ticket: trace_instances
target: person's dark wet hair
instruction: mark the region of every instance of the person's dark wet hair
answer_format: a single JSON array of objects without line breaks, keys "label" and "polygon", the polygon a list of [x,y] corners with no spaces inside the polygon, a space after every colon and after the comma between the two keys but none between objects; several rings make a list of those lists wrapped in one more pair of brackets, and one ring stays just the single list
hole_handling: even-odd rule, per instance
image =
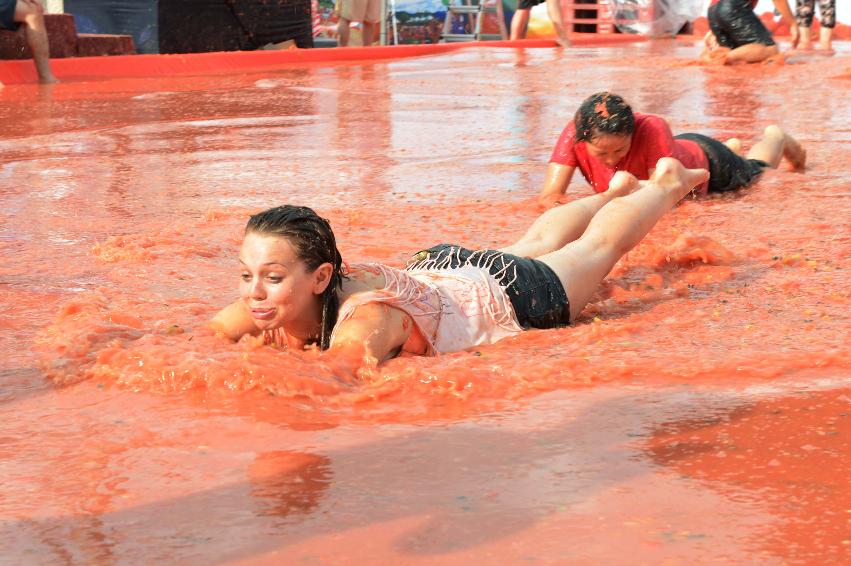
[{"label": "person's dark wet hair", "polygon": [[634,132],[635,120],[631,107],[620,96],[607,92],[599,92],[588,97],[582,102],[574,117],[574,123],[576,131],[575,141],[590,141],[601,135],[630,135]]},{"label": "person's dark wet hair", "polygon": [[334,234],[328,221],[315,213],[312,209],[302,206],[283,205],[269,209],[251,216],[244,232],[285,237],[295,250],[297,255],[312,272],[324,263],[330,263],[333,268],[331,280],[322,297],[322,317],[319,344],[322,349],[327,349],[330,344],[331,333],[338,316],[340,302],[337,290],[341,288],[344,275],[341,255],[337,247]]}]

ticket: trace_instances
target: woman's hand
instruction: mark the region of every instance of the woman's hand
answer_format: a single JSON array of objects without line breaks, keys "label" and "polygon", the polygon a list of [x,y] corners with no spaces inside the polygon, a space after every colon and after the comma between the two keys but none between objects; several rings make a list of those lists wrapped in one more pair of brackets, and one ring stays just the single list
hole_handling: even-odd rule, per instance
[{"label": "woman's hand", "polygon": [[319,365],[336,379],[340,382],[346,385],[355,385],[361,382],[358,373],[362,364],[355,360],[324,355],[322,360]]},{"label": "woman's hand", "polygon": [[540,195],[537,199],[538,207],[544,210],[567,203],[570,199],[565,194],[557,193],[549,193]]},{"label": "woman's hand", "polygon": [[793,23],[790,27],[791,45],[792,50],[797,47],[799,43],[800,39],[800,31],[797,23]]},{"label": "woman's hand", "polygon": [[551,208],[559,204],[563,204],[569,200],[565,196],[566,191],[575,170],[574,166],[563,165],[559,163],[552,162],[548,165],[543,188],[540,193],[537,201],[540,206],[546,209]]}]

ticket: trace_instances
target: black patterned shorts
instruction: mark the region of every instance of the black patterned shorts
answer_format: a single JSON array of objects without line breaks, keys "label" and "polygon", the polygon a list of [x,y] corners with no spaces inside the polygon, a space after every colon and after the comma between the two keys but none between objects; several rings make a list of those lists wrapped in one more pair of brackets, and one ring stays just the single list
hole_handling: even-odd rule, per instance
[{"label": "black patterned shorts", "polygon": [[[806,27],[811,27],[814,17],[816,0],[797,0],[796,9],[796,19],[799,26]],[[819,0],[820,25],[826,28],[834,28],[836,24],[836,4],[835,0]]]},{"label": "black patterned shorts", "polygon": [[437,271],[471,265],[487,270],[505,291],[512,305],[519,324],[524,328],[546,329],[569,325],[570,321],[569,301],[562,284],[555,272],[547,265],[536,259],[524,258],[492,249],[474,250],[450,244],[440,244],[420,251],[409,260],[407,269],[424,269],[430,271]]},{"label": "black patterned shorts", "polygon": [[748,186],[757,180],[768,164],[760,160],[743,158],[735,153],[723,143],[705,135],[693,133],[686,133],[675,136],[675,139],[682,139],[695,142],[700,146],[707,158],[710,175],[708,192],[725,192]]}]

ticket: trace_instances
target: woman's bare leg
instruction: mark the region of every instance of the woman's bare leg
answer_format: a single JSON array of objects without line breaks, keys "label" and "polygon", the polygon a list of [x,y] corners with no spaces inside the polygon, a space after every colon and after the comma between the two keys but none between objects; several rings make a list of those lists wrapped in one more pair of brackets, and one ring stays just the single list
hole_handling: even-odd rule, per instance
[{"label": "woman's bare leg", "polygon": [[820,31],[820,49],[827,51],[832,51],[832,28],[821,26]]},{"label": "woman's bare leg", "polygon": [[16,4],[13,18],[15,22],[23,23],[26,27],[26,39],[32,53],[40,83],[48,84],[58,82],[52,72],[49,60],[49,42],[44,19],[42,6],[35,0],[18,0]]},{"label": "woman's bare leg", "polygon": [[802,50],[808,50],[812,49],[811,28],[799,25],[799,32],[800,36],[798,48]]},{"label": "woman's bare leg", "polygon": [[536,258],[552,268],[558,276],[570,301],[570,318],[574,321],[597,290],[601,282],[623,255],[638,244],[663,215],[695,187],[708,179],[710,173],[703,169],[687,169],[678,161],[672,158],[662,158],[657,164],[652,178],[645,182],[640,182],[641,188],[629,195],[614,199],[601,208],[593,218],[580,238],[558,250]]},{"label": "woman's bare leg", "polygon": [[806,152],[798,142],[776,125],[770,125],[765,129],[763,139],[753,146],[747,154],[747,158],[761,160],[767,163],[772,169],[777,167],[784,156],[795,169],[803,169],[806,162]]},{"label": "woman's bare leg", "polygon": [[512,18],[510,26],[510,40],[517,40],[525,38],[530,17],[530,9],[516,9]]},{"label": "woman's bare leg", "polygon": [[556,42],[562,47],[570,47],[571,43],[564,24],[562,12],[559,0],[546,0],[548,15],[553,25],[556,35]]},{"label": "woman's bare leg", "polygon": [[570,202],[548,210],[538,217],[523,237],[513,244],[500,250],[521,257],[536,257],[560,249],[570,242],[579,238],[586,229],[590,221],[599,210],[614,198],[631,193],[638,188],[638,180],[628,172],[617,172],[613,177],[607,191]]},{"label": "woman's bare leg", "polygon": [[764,61],[778,54],[780,49],[775,45],[766,45],[758,43],[751,43],[733,49],[726,53],[726,63],[729,64],[741,62],[750,63],[754,63]]}]

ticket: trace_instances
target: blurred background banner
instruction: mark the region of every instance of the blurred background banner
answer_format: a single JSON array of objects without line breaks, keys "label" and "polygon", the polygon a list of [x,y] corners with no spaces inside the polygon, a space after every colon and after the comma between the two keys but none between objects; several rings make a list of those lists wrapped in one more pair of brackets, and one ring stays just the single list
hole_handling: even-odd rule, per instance
[{"label": "blurred background banner", "polygon": [[[335,46],[338,18],[333,0],[44,0],[50,11],[74,14],[78,33],[122,34],[132,36],[138,53],[178,53],[256,49],[291,40],[299,47],[313,47],[315,37],[319,46]],[[632,33],[658,37],[674,35],[690,22],[698,22],[695,31],[704,30],[706,14],[710,0],[560,0],[568,31],[594,33]],[[383,43],[415,44],[439,42],[449,0],[384,0],[387,19]],[[544,2],[531,9],[527,38],[546,39],[556,37]],[[772,31],[780,35],[788,32],[774,14],[773,0],[759,0],[756,10]],[[844,38],[851,19],[851,0],[837,0],[837,38]],[[517,0],[501,0],[505,27],[510,29],[510,23],[517,6]],[[499,33],[499,22],[489,13],[482,28],[485,33]],[[463,16],[453,22],[453,33],[464,33],[470,24]],[[353,28],[352,45],[360,45],[359,28],[357,23]],[[393,4],[398,38],[393,36]]]}]

